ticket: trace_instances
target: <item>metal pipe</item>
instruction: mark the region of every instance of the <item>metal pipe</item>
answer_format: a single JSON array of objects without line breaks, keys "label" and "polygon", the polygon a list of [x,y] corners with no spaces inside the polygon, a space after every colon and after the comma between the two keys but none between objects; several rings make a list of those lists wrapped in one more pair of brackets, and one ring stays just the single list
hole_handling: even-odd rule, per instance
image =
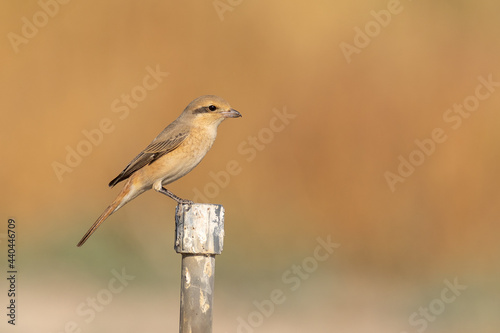
[{"label": "metal pipe", "polygon": [[180,316],[179,333],[212,333],[212,320],[215,262],[215,255],[221,254],[223,246],[224,228],[224,209],[222,205],[196,203],[189,205],[178,205],[176,211],[176,233],[175,248],[176,252],[182,254],[181,277]]}]

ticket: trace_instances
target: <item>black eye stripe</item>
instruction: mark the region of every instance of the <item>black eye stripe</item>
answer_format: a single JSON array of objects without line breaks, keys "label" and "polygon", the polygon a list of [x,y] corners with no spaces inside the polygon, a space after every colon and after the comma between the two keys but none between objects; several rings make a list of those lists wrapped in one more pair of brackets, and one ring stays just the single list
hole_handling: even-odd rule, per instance
[{"label": "black eye stripe", "polygon": [[211,112],[217,110],[217,107],[214,105],[209,105],[211,106],[200,107],[194,110],[193,111],[194,114],[201,113],[206,113]]},{"label": "black eye stripe", "polygon": [[208,111],[209,110],[205,107],[202,107],[198,108],[194,110],[193,111],[194,114],[201,113],[207,113]]}]

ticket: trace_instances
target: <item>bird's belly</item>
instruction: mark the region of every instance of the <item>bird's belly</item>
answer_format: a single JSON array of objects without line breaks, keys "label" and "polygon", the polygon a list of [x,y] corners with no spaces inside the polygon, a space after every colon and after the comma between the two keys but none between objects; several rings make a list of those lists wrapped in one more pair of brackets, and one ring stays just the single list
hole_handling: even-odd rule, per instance
[{"label": "bird's belly", "polygon": [[156,175],[153,181],[162,180],[162,185],[168,184],[182,177],[188,173],[199,164],[212,145],[209,142],[208,144],[184,145],[180,147],[171,153],[164,156],[157,161],[151,164],[150,166],[156,169]]},{"label": "bird's belly", "polygon": [[177,163],[168,165],[163,171],[162,169],[161,176],[157,178],[162,180],[162,184],[165,185],[170,183],[184,176],[188,173],[201,162],[203,156],[199,157],[200,156],[194,156],[191,158],[187,159],[181,163]]},{"label": "bird's belly", "polygon": [[203,158],[212,146],[215,139],[215,133],[199,133],[192,133],[178,148],[167,154],[161,157],[157,160],[134,173],[133,177],[137,179],[142,184],[149,188],[160,179],[164,186],[184,176],[200,163]]}]

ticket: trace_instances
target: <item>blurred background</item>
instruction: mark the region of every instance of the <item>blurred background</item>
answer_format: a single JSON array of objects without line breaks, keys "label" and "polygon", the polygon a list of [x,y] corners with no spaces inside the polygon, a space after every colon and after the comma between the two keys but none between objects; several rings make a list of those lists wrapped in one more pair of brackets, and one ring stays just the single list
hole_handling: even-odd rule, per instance
[{"label": "blurred background", "polygon": [[[83,248],[76,248],[77,241],[119,192],[122,184],[110,190],[106,185],[193,99],[204,94],[219,94],[244,116],[224,121],[213,149],[192,173],[167,187],[181,197],[225,205],[226,212],[224,253],[216,258],[214,332],[499,332],[499,235],[500,98],[500,47],[499,2],[490,1],[311,1],[300,3],[281,1],[117,1],[95,2],[42,0],[0,3],[1,64],[0,135],[2,147],[0,208],[1,220],[2,276],[7,276],[7,219],[16,220],[18,285],[16,327],[7,324],[8,282],[2,277],[2,332],[174,332],[178,330],[180,270],[180,256],[173,251],[175,202],[150,190],[111,216]],[[279,304],[269,301],[276,290],[282,294]],[[430,141],[436,128],[441,142]]]}]

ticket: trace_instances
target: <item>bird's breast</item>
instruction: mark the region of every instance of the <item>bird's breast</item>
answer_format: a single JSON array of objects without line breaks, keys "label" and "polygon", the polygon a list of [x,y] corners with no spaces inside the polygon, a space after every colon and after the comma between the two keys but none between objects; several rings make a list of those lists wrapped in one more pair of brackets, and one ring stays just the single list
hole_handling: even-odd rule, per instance
[{"label": "bird's breast", "polygon": [[196,128],[191,130],[189,134],[179,147],[167,154],[161,157],[156,161],[147,166],[147,169],[144,170],[144,176],[148,179],[151,184],[161,179],[164,186],[184,176],[200,163],[203,158],[213,145],[216,136],[216,132],[205,129],[200,129]]}]

